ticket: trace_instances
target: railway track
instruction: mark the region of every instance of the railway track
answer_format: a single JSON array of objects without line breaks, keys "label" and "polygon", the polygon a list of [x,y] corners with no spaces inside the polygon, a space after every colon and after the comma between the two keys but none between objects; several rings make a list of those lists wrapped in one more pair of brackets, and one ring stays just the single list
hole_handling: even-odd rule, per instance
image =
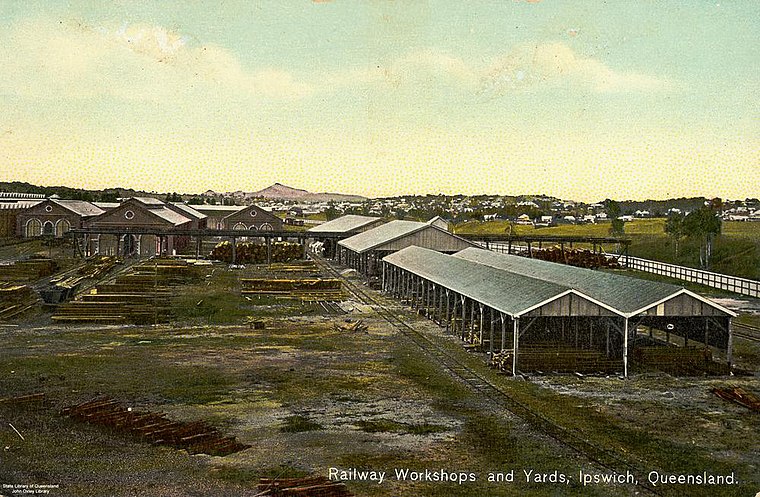
[{"label": "railway track", "polygon": [[760,327],[753,326],[739,323],[733,323],[733,332],[734,336],[750,341],[760,343]]},{"label": "railway track", "polygon": [[421,350],[423,354],[434,360],[452,376],[469,386],[472,390],[482,395],[521,419],[534,429],[584,457],[593,464],[599,467],[620,474],[630,470],[637,480],[636,486],[648,494],[662,496],[666,495],[663,490],[649,485],[646,477],[647,471],[642,470],[624,459],[620,455],[585,438],[581,434],[563,427],[517,399],[506,390],[492,382],[482,374],[464,363],[429,337],[418,331],[394,313],[388,308],[394,301],[370,291],[340,275],[340,273],[321,257],[310,255],[320,268],[342,280],[346,289],[363,303],[373,306],[378,315],[384,319]]}]

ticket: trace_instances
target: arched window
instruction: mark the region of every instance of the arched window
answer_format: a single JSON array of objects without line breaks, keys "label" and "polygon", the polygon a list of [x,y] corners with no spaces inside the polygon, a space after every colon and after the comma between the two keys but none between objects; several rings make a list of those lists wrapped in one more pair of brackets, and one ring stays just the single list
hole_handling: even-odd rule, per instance
[{"label": "arched window", "polygon": [[249,230],[253,231],[257,231],[258,230],[257,226],[253,225],[252,224],[249,228]]},{"label": "arched window", "polygon": [[248,229],[246,225],[242,223],[238,222],[233,226],[233,230],[246,230]]},{"label": "arched window", "polygon": [[67,233],[71,228],[70,222],[65,219],[60,219],[56,224],[55,229],[56,233],[56,237],[63,237],[65,233]]},{"label": "arched window", "polygon": [[25,229],[25,237],[39,237],[42,233],[42,224],[40,220],[36,219],[31,219],[27,221]]},{"label": "arched window", "polygon": [[50,221],[46,221],[43,226],[43,234],[46,235],[53,235],[54,233],[54,224]]},{"label": "arched window", "polygon": [[263,223],[260,227],[259,229],[262,231],[273,231],[273,228],[271,224],[267,223]]}]

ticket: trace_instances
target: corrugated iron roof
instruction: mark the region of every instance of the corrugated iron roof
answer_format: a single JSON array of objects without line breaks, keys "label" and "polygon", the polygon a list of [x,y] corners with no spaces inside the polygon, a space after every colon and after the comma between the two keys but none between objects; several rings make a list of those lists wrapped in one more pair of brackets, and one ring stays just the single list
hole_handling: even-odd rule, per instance
[{"label": "corrugated iron roof", "polygon": [[411,221],[395,220],[345,239],[338,244],[358,253],[363,253],[384,244],[422,229],[432,227],[426,223]]},{"label": "corrugated iron roof", "polygon": [[89,217],[102,214],[105,211],[90,202],[79,200],[74,200],[52,199],[51,197],[50,201],[55,203],[83,217]]},{"label": "corrugated iron roof", "polygon": [[179,226],[188,222],[191,222],[191,219],[183,215],[172,210],[165,206],[162,206],[158,208],[150,208],[148,211],[170,222],[176,226]]},{"label": "corrugated iron roof", "polygon": [[204,219],[208,216],[204,214],[195,209],[194,207],[184,203],[180,202],[171,202],[172,205],[178,208],[192,217],[196,219]]},{"label": "corrugated iron roof", "polygon": [[316,233],[348,233],[359,229],[363,227],[381,220],[381,218],[368,216],[354,215],[345,215],[336,219],[323,223],[308,230],[309,232]]},{"label": "corrugated iron roof", "polygon": [[[516,275],[523,275],[572,288],[627,315],[636,314],[661,302],[684,292],[682,288],[674,285],[625,276],[514,255],[503,254],[477,248],[467,248],[455,254],[455,257],[504,270]],[[725,310],[704,298],[696,296],[714,307]]]},{"label": "corrugated iron roof", "polygon": [[5,210],[21,210],[29,208],[39,204],[45,200],[20,200],[22,201],[17,201],[5,202],[7,201],[0,202],[0,209]]},{"label": "corrugated iron roof", "polygon": [[472,261],[443,254],[436,251],[415,246],[411,246],[387,256],[382,260],[387,262],[499,311],[514,317],[525,313],[537,307],[570,293],[578,293],[565,286],[534,278],[514,274]]}]

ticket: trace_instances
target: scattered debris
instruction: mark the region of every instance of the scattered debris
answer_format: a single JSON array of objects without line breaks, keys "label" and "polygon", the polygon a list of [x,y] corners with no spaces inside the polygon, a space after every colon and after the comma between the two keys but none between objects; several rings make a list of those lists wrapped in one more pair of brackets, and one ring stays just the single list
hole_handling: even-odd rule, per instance
[{"label": "scattered debris", "polygon": [[760,412],[760,397],[739,387],[717,388],[710,389],[712,393],[725,400],[731,401],[757,412]]},{"label": "scattered debris", "polygon": [[364,324],[363,320],[353,321],[349,319],[342,324],[336,322],[334,325],[335,330],[341,332],[368,332],[368,326]]}]

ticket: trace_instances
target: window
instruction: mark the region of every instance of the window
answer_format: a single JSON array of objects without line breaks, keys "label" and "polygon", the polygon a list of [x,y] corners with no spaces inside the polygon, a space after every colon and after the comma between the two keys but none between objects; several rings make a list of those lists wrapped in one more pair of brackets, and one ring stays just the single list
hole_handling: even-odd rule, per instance
[{"label": "window", "polygon": [[256,217],[257,213],[258,212],[254,209],[253,208],[250,212],[250,216],[252,217]]},{"label": "window", "polygon": [[268,223],[263,223],[260,227],[259,229],[263,231],[273,231],[273,227]]},{"label": "window", "polygon": [[124,217],[128,220],[130,220],[134,218],[135,216],[134,212],[131,210],[127,210],[124,215]]},{"label": "window", "polygon": [[64,236],[64,234],[70,230],[71,226],[69,221],[65,219],[60,219],[56,224],[55,229],[56,233],[56,237],[60,238]]},{"label": "window", "polygon": [[45,208],[45,211],[49,213],[52,212],[53,209],[51,205],[47,205]]},{"label": "window", "polygon": [[25,237],[39,237],[42,233],[42,224],[40,220],[36,219],[31,219],[27,221],[25,229]]},{"label": "window", "polygon": [[257,231],[258,229],[255,225],[251,225],[249,228],[249,230],[253,231]]},{"label": "window", "polygon": [[50,221],[46,221],[43,226],[43,234],[46,235],[53,235],[54,233],[54,226],[52,222]]},{"label": "window", "polygon": [[246,230],[247,228],[247,226],[245,224],[241,223],[237,223],[233,226],[233,230]]}]

